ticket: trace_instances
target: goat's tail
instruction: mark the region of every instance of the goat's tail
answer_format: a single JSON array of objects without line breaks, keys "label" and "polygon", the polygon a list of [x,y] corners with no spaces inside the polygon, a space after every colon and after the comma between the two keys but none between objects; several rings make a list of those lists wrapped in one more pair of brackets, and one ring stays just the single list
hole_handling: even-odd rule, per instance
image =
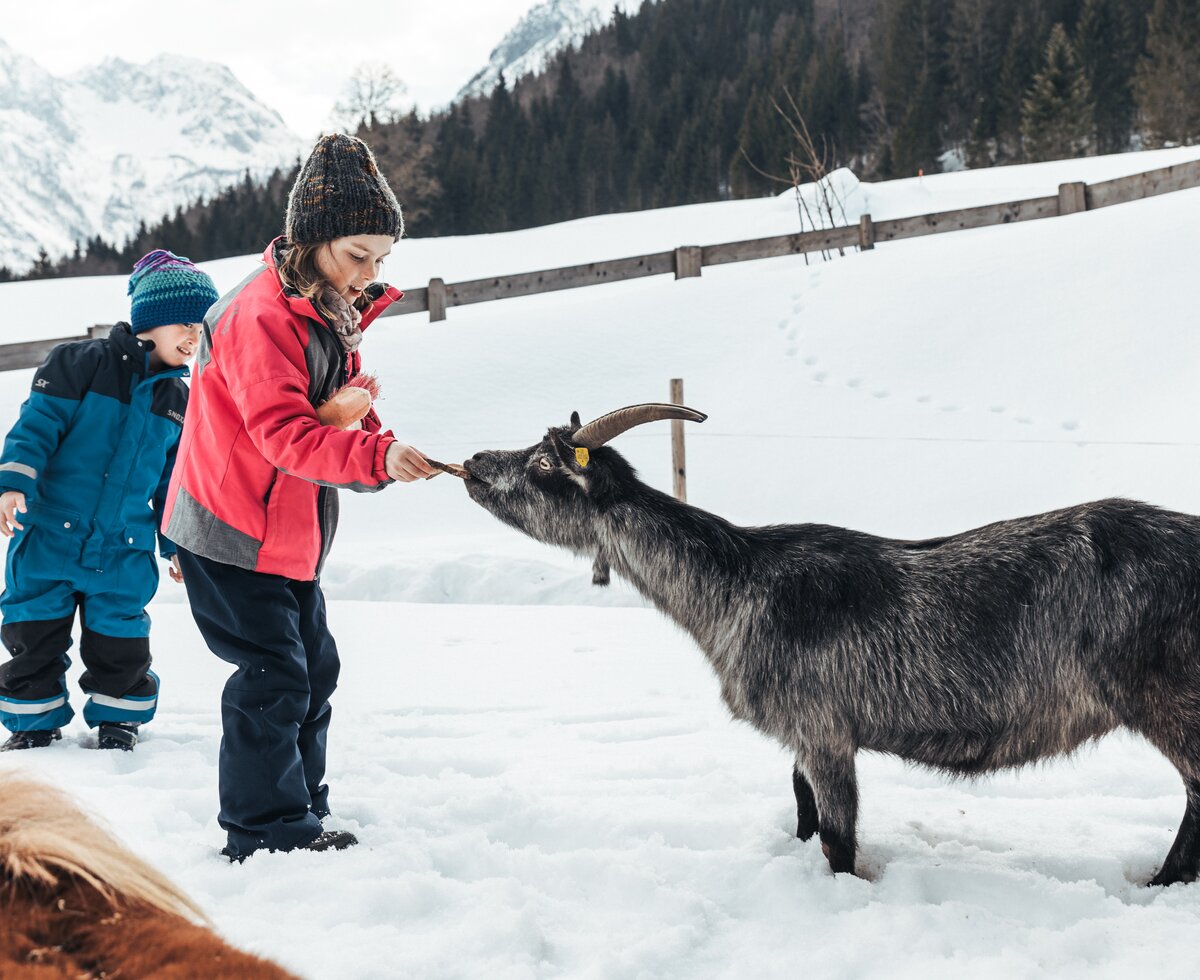
[{"label": "goat's tail", "polygon": [[87,883],[112,904],[127,903],[138,904],[208,925],[210,921],[200,908],[174,884],[116,840],[114,836],[90,818],[66,794],[30,779],[10,773],[0,773],[0,884],[22,882],[53,887],[66,875]]}]

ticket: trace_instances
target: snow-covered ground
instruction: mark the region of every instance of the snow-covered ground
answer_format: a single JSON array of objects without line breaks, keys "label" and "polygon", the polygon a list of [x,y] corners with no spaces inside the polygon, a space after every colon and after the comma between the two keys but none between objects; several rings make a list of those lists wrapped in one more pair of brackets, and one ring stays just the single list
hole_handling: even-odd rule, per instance
[{"label": "snow-covered ground", "polygon": [[[954,783],[881,756],[861,759],[860,879],[830,876],[818,844],[795,841],[789,758],[774,744],[730,721],[695,645],[623,586],[594,591],[586,564],[522,538],[470,504],[458,482],[445,477],[364,497],[343,496],[343,526],[325,580],[344,665],[329,750],[336,821],[361,837],[363,846],[337,855],[260,855],[238,868],[220,861],[215,811],[219,692],[227,668],[204,650],[178,588],[166,583],[152,610],[163,708],[133,756],[95,753],[82,727],[53,749],[0,762],[37,771],[69,789],[199,900],[229,938],[311,977],[1193,976],[1200,887],[1145,888],[1171,842],[1184,806],[1174,770],[1140,740],[1113,736],[1075,758],[1000,777]],[[380,320],[367,335],[363,353],[386,385],[380,412],[400,435],[439,460],[532,443],[576,408],[585,416],[666,395],[669,377],[684,377],[687,401],[711,417],[687,431],[690,500],[740,523],[818,520],[900,537],[923,537],[1110,494],[1200,512],[1195,257],[1200,246],[1200,189],[1067,218],[911,240],[824,263],[788,258],[707,269],[699,280],[651,279],[456,309],[438,325],[419,315]],[[400,243],[387,267],[402,286],[437,274],[451,280],[796,230],[794,202],[789,197],[599,218],[501,236]],[[879,219],[1053,192],[1060,180],[1097,180],[1196,157],[1196,148],[859,186],[848,206]],[[0,285],[11,334],[50,337],[122,315],[121,280]],[[668,426],[632,432],[617,442],[651,484],[670,486]],[[15,416],[31,372],[0,374],[0,420]],[[252,258],[210,264],[222,287],[237,281]]]}]

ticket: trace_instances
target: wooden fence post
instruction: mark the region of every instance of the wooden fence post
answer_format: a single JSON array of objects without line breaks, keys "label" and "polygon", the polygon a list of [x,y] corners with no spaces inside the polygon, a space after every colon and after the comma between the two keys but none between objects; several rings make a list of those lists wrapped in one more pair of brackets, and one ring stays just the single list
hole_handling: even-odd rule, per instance
[{"label": "wooden fence post", "polygon": [[447,292],[444,280],[440,278],[434,278],[429,281],[427,295],[429,318],[430,322],[446,321],[446,304]]},{"label": "wooden fence post", "polygon": [[859,228],[859,246],[861,251],[873,250],[875,246],[875,242],[874,225],[870,214],[865,214],[860,217]]},{"label": "wooden fence post", "polygon": [[675,249],[675,280],[692,277],[700,277],[702,273],[702,249],[697,246],[683,246]]},{"label": "wooden fence post", "polygon": [[[673,488],[674,496],[682,502],[686,502],[686,476],[684,438],[684,424],[682,420],[672,420],[671,425],[673,477]],[[671,379],[670,384],[670,403],[683,406],[683,379]]]},{"label": "wooden fence post", "polygon": [[1059,216],[1087,211],[1087,184],[1081,182],[1059,184]]}]

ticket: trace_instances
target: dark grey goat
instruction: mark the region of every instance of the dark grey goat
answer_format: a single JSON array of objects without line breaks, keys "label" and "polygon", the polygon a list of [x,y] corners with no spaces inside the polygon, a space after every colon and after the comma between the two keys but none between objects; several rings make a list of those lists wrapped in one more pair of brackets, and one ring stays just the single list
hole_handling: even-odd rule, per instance
[{"label": "dark grey goat", "polygon": [[711,663],[730,711],[793,751],[799,838],[818,833],[833,872],[854,872],[858,797],[854,759],[859,748],[888,753],[956,775],[978,775],[1065,753],[1120,726],[1143,735],[1182,773],[1188,805],[1177,837],[1152,885],[1194,880],[1200,870],[1200,519],[1127,500],[1106,500],[924,541],[893,540],[821,524],[741,528],[642,484],[624,458],[604,444],[631,426],[661,418],[705,419],[702,414],[668,404],[624,408],[581,427],[578,415],[527,450],[480,452],[465,463],[469,496],[495,516],[540,541],[560,545],[608,564],[693,636]]}]

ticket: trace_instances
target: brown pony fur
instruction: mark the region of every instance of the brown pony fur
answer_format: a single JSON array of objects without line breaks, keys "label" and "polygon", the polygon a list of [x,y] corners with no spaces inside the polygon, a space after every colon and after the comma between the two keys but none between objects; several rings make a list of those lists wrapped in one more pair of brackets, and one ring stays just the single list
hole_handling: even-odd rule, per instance
[{"label": "brown pony fur", "polygon": [[200,908],[157,871],[131,853],[59,791],[10,773],[0,773],[0,977],[43,978],[159,978],[171,980],[204,976],[295,980],[294,976],[269,961],[235,950],[214,933]]}]

